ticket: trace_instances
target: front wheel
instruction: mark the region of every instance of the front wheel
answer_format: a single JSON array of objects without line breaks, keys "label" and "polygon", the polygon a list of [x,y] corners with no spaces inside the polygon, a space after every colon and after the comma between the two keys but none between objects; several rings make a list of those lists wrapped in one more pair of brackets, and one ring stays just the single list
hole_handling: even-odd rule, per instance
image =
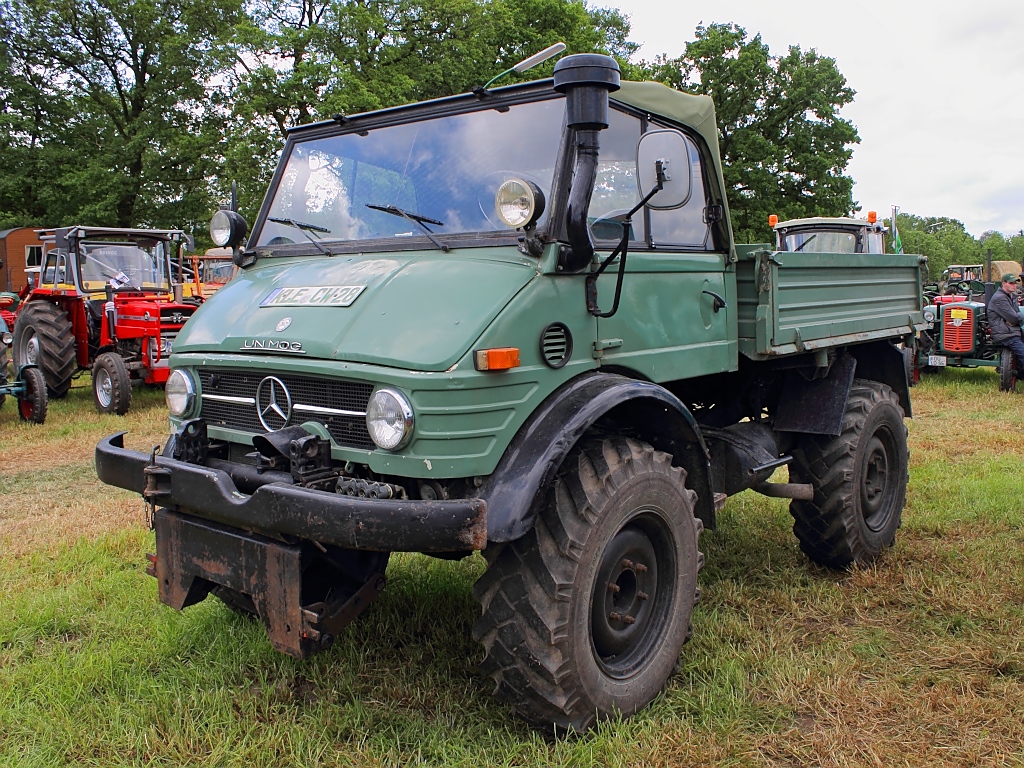
[{"label": "front wheel", "polygon": [[685,471],[672,465],[670,456],[636,440],[618,437],[585,444],[571,453],[561,471],[550,498],[531,531],[513,543],[493,545],[484,553],[490,565],[473,590],[483,609],[472,634],[486,649],[482,669],[496,681],[496,692],[530,722],[562,731],[584,732],[598,719],[638,712],[660,692],[677,666],[681,646],[689,638],[691,613],[699,594],[695,581],[704,559],[696,545],[703,524],[694,517],[696,494],[685,487]]},{"label": "front wheel", "polygon": [[115,353],[107,352],[96,357],[92,371],[92,380],[95,404],[99,412],[125,415],[130,407],[132,393],[130,375],[122,358]]},{"label": "front wheel", "polygon": [[25,389],[24,393],[18,398],[19,416],[22,420],[37,424],[44,424],[48,408],[47,385],[42,371],[34,367],[23,369],[21,374]]},{"label": "front wheel", "polygon": [[999,384],[1000,391],[1013,392],[1015,389],[1017,375],[1015,359],[1011,350],[1005,347],[1000,349],[999,364],[1000,383]]},{"label": "front wheel", "polygon": [[836,569],[871,562],[893,543],[905,502],[908,473],[907,431],[897,396],[890,387],[876,382],[857,379],[851,388],[839,436],[803,435],[794,450],[790,473],[792,483],[811,483],[815,489],[813,501],[791,501],[790,510],[794,518],[794,531],[804,552],[815,562]]}]

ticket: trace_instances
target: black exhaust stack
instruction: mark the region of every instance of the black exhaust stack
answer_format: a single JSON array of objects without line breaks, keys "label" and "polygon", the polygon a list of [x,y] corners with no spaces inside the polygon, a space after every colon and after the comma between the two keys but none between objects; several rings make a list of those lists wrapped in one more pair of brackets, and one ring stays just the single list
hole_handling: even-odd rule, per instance
[{"label": "black exhaust stack", "polygon": [[575,132],[577,159],[567,209],[567,232],[570,248],[562,251],[559,261],[560,268],[566,271],[579,271],[592,262],[594,249],[587,224],[587,214],[596,177],[599,152],[598,132],[608,127],[609,94],[620,88],[620,72],[616,61],[611,57],[599,54],[576,54],[562,59],[556,64],[554,72],[554,88],[567,96],[568,127]]}]

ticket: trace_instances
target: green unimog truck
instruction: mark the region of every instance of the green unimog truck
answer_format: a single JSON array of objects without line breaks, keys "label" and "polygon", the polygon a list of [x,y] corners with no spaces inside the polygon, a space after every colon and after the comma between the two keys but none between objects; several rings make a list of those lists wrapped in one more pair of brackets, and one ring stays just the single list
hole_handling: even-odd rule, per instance
[{"label": "green unimog truck", "polygon": [[[382,588],[390,551],[460,558],[481,550],[488,567],[473,591],[482,606],[473,634],[483,645],[482,669],[519,714],[550,729],[583,731],[601,717],[633,713],[654,699],[676,667],[698,596],[699,536],[729,496],[748,489],[791,500],[795,534],[810,559],[836,569],[871,560],[893,542],[906,494],[908,388],[899,344],[923,328],[919,257],[870,253],[802,253],[733,242],[711,100],[651,83],[621,82],[614,59],[585,53],[560,60],[553,78],[295,127],[249,237],[239,214],[221,210],[211,224],[215,242],[235,247],[238,275],[198,309],[176,339],[167,394],[173,432],[160,453],[129,452],[116,434],[96,447],[100,479],[142,494],[150,506],[157,545],[149,566],[163,602],[181,610],[213,593],[237,610],[260,616],[276,649],[300,658],[324,649]],[[789,482],[769,480],[784,465]]]}]

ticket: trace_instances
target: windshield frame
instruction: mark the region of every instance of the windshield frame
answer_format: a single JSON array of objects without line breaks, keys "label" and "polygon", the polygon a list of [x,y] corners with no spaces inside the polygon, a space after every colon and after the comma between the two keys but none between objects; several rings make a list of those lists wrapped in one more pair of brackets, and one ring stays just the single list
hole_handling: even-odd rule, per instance
[{"label": "windshield frame", "polygon": [[[249,237],[248,243],[258,243],[296,143],[356,133],[362,134],[377,129],[488,110],[507,111],[512,106],[549,100],[564,100],[564,96],[554,91],[552,79],[461,95],[325,121],[290,129],[280,158]],[[550,242],[564,208],[564,192],[571,177],[571,153],[566,151],[568,130],[563,126],[562,135],[556,138],[558,144],[544,225],[534,234],[544,242]],[[406,237],[357,240],[323,241],[332,254],[421,250],[436,250],[437,246],[421,231]],[[448,234],[436,233],[451,249],[519,244],[523,234],[521,228]],[[262,258],[316,255],[324,255],[304,237],[291,244],[247,246],[246,250]]]}]

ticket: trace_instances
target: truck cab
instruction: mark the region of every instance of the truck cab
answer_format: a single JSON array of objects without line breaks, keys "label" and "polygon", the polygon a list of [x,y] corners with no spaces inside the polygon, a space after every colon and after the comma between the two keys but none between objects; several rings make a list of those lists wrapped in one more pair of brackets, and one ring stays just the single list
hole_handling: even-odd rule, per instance
[{"label": "truck cab", "polygon": [[775,234],[775,246],[778,251],[819,253],[861,253],[884,254],[884,235],[887,230],[878,220],[874,211],[870,211],[866,219],[816,217],[779,221],[777,216],[770,217],[770,223]]}]

